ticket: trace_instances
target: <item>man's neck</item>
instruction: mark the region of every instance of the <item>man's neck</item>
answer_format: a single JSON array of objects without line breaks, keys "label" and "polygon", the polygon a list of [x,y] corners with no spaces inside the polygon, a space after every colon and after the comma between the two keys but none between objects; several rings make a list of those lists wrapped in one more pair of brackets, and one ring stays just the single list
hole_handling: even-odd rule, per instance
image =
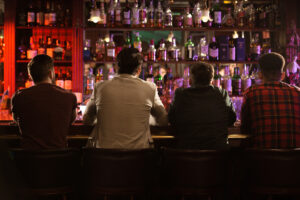
[{"label": "man's neck", "polygon": [[51,80],[49,79],[48,79],[41,81],[36,83],[35,81],[34,83],[35,85],[46,84],[53,84]]}]

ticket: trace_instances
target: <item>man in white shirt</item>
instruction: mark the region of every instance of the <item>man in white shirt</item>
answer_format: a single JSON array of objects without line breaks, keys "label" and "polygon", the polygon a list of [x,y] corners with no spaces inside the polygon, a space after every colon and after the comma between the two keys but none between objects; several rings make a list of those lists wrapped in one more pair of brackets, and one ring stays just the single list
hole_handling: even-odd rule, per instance
[{"label": "man in white shirt", "polygon": [[92,124],[96,121],[94,133],[95,137],[97,138],[96,147],[101,148],[125,148],[129,149],[144,148],[149,148],[152,141],[150,131],[149,122],[150,114],[154,116],[158,125],[163,126],[168,125],[167,114],[157,92],[156,85],[138,78],[138,76],[141,71],[141,66],[142,60],[138,50],[134,48],[125,48],[117,55],[119,69],[118,73],[119,75],[110,80],[95,84],[96,85],[83,117],[84,124]]}]

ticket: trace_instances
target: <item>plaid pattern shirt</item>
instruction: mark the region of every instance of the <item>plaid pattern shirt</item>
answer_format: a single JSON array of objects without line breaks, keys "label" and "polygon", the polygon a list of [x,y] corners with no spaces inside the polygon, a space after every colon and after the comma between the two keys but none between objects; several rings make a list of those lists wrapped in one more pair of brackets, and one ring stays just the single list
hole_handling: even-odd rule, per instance
[{"label": "plaid pattern shirt", "polygon": [[242,125],[241,126],[241,132],[244,134],[248,134],[252,136],[253,147],[266,148],[291,148],[300,147],[300,89],[282,82],[269,82],[264,84],[250,87],[245,91],[244,96],[241,114]]}]

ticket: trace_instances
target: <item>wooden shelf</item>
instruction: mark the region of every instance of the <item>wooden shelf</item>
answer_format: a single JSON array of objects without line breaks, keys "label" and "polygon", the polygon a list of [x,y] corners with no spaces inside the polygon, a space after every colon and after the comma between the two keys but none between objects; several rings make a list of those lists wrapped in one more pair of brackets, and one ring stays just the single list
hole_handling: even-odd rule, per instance
[{"label": "wooden shelf", "polygon": [[72,29],[72,27],[59,27],[43,26],[16,26],[16,29],[19,30],[24,30],[39,29]]},{"label": "wooden shelf", "polygon": [[[54,60],[54,63],[66,63],[67,64],[72,63],[72,60]],[[31,61],[29,60],[16,60],[16,63],[28,63]]]}]

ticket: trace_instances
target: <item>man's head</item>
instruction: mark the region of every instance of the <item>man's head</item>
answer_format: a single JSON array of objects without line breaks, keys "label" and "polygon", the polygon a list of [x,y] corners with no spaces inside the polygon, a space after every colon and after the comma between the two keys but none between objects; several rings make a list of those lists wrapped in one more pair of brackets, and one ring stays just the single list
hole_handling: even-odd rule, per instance
[{"label": "man's head", "polygon": [[201,62],[197,64],[194,64],[191,68],[191,74],[192,84],[195,86],[206,86],[211,84],[214,74],[214,69],[212,65],[211,65],[207,63]]},{"label": "man's head", "polygon": [[53,84],[55,80],[54,68],[53,61],[48,55],[37,55],[29,62],[27,66],[28,72],[30,75],[35,84],[46,81],[48,81],[50,80]]},{"label": "man's head", "polygon": [[271,53],[265,54],[260,57],[259,60],[260,72],[262,77],[261,78],[266,81],[280,81],[282,77],[283,69],[285,65],[285,60],[283,56],[277,53],[273,52]]},{"label": "man's head", "polygon": [[117,57],[117,58],[119,69],[118,73],[121,74],[135,74],[139,72],[140,71],[140,67],[142,63],[142,57],[138,49],[132,48],[125,48],[121,51],[120,51]]}]

